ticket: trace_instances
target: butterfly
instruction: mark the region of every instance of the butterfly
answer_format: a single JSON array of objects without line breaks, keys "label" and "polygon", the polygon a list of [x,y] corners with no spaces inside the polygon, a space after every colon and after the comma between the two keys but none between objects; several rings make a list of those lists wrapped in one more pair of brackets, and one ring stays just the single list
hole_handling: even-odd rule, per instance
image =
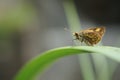
[{"label": "butterfly", "polygon": [[75,32],[74,31],[73,36],[75,36],[75,39],[73,40],[77,40],[81,42],[82,43],[83,41],[86,45],[91,46],[93,46],[100,42],[105,32],[105,27],[92,27],[94,28],[89,28],[81,31],[79,32]]}]

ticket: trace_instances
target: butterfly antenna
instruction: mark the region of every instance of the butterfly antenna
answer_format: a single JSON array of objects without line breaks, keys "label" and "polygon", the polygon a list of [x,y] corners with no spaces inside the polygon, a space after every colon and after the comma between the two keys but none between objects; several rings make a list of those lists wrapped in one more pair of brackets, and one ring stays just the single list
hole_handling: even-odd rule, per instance
[{"label": "butterfly antenna", "polygon": [[[65,27],[64,30],[69,32],[72,33],[73,33],[71,30]],[[74,40],[75,40],[77,39],[72,39],[72,46],[74,46]]]},{"label": "butterfly antenna", "polygon": [[65,27],[64,30],[69,32],[72,33],[71,30]]}]

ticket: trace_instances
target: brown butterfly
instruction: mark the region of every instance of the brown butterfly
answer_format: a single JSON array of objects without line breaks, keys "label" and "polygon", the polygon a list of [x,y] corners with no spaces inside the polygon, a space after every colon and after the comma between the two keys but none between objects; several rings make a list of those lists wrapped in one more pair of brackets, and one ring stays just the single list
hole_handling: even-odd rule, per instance
[{"label": "brown butterfly", "polygon": [[82,43],[83,42],[89,46],[93,46],[97,44],[102,38],[105,32],[105,27],[94,27],[96,28],[91,28],[84,30],[83,30],[79,32],[75,32],[74,31],[73,36],[75,36],[75,39],[73,40],[78,40]]}]

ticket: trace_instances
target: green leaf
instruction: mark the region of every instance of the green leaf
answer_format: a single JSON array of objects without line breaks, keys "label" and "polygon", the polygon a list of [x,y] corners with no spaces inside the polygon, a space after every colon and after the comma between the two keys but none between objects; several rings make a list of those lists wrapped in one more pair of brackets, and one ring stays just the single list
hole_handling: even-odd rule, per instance
[{"label": "green leaf", "polygon": [[33,80],[38,73],[42,73],[43,70],[51,63],[55,61],[55,60],[65,56],[77,54],[93,53],[102,54],[108,56],[108,57],[113,59],[119,62],[120,62],[120,48],[111,47],[103,46],[94,46],[96,47],[88,46],[74,46],[76,47],[71,46],[69,47],[65,47],[53,49],[43,53],[39,55],[30,61],[24,66],[23,67],[18,73],[15,77],[15,80]]}]

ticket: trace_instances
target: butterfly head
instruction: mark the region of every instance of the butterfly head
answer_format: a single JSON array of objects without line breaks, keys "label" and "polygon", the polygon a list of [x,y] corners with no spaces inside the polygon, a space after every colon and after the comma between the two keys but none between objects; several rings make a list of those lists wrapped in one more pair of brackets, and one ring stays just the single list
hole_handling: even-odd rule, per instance
[{"label": "butterfly head", "polygon": [[79,40],[81,36],[78,32],[74,32],[73,35],[75,38],[76,39],[78,39]]},{"label": "butterfly head", "polygon": [[78,37],[79,36],[78,32],[74,32],[73,35],[73,36]]}]

